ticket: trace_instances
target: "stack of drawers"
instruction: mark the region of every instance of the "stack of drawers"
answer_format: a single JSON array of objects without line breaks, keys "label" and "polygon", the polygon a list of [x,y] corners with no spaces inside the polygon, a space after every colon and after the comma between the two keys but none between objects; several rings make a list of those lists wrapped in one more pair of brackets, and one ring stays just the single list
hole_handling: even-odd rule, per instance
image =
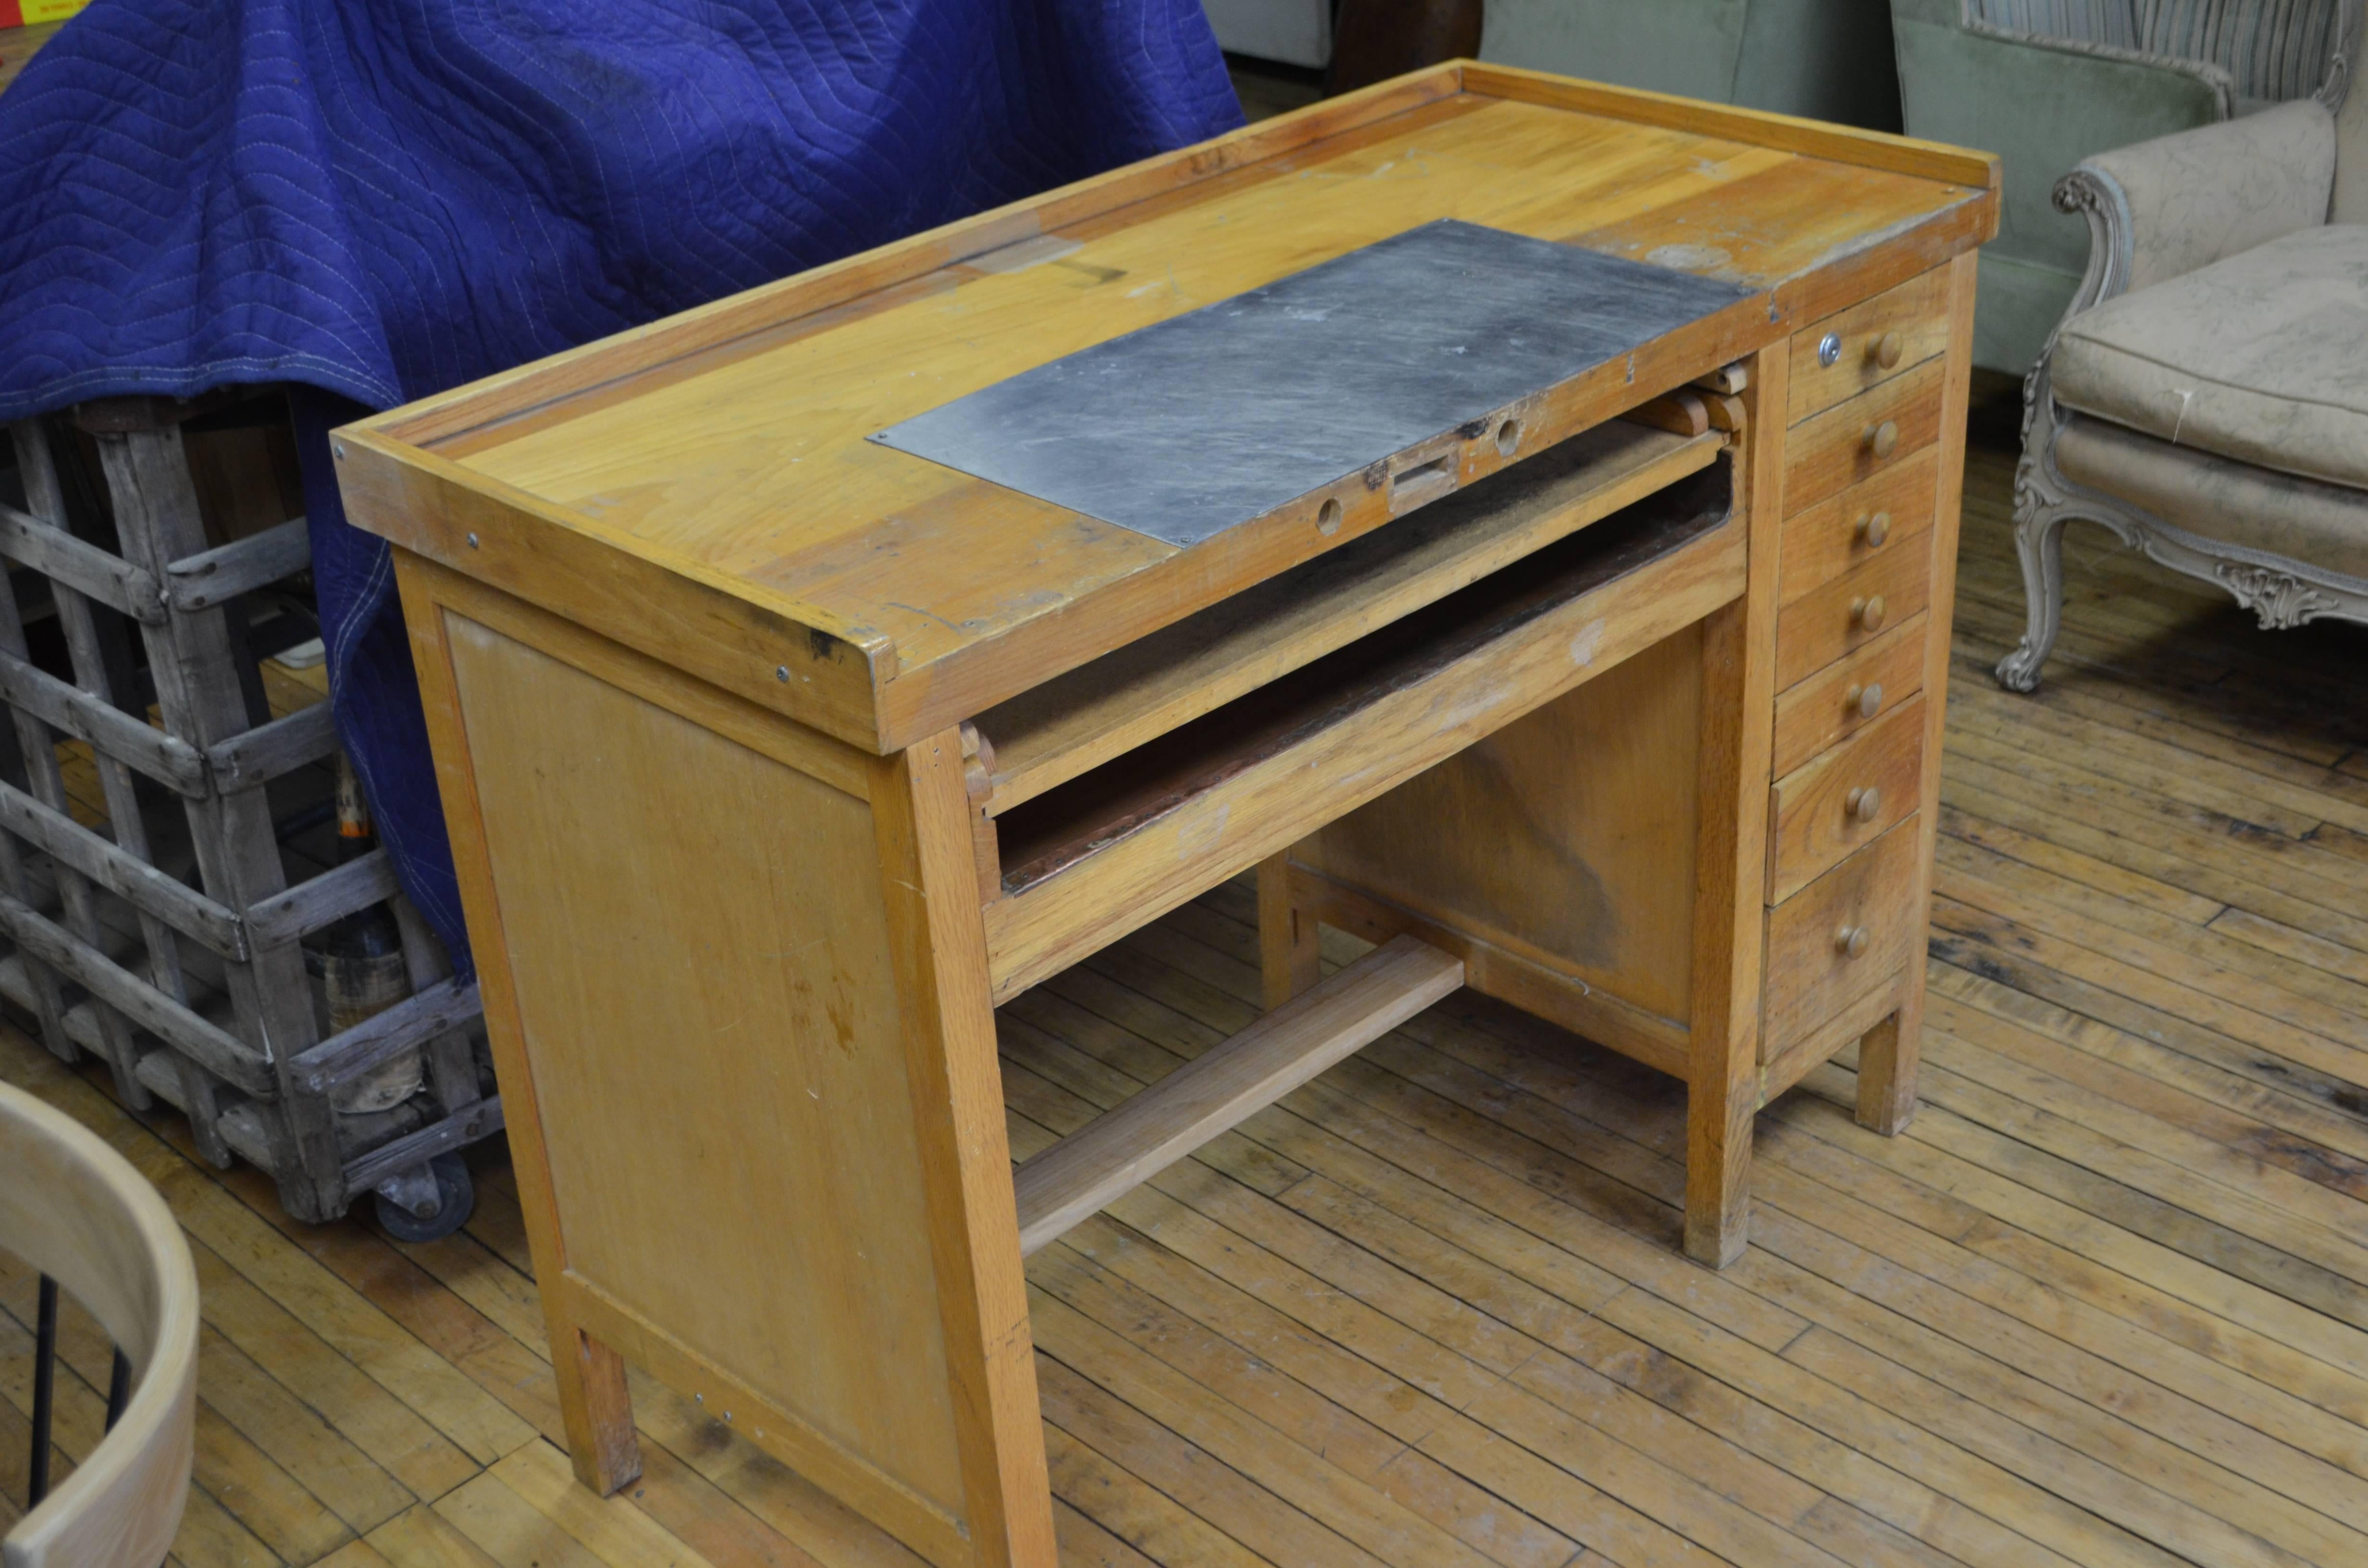
[{"label": "stack of drawers", "polygon": [[1770,1096],[1906,1005],[1920,971],[1928,772],[1937,766],[1925,689],[1932,659],[1933,599],[1943,457],[1941,439],[1949,325],[1949,269],[1943,267],[1810,325],[1793,338],[1780,556],[1761,1056],[1763,1093]]}]

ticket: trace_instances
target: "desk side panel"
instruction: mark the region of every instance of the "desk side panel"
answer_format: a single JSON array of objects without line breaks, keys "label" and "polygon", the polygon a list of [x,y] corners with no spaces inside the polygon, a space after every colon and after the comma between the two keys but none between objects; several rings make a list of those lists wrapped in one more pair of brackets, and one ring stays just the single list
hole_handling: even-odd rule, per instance
[{"label": "desk side panel", "polygon": [[704,1407],[940,1562],[971,1562],[960,1382],[949,1369],[976,1347],[949,1347],[932,1243],[931,1120],[916,1111],[908,1062],[916,1002],[904,983],[899,914],[883,886],[872,777],[885,767],[454,574],[406,557],[406,600],[429,687],[439,763],[489,1001],[507,1104],[529,1111],[542,1203],[529,1206],[537,1271],[554,1314],[705,1401]]}]

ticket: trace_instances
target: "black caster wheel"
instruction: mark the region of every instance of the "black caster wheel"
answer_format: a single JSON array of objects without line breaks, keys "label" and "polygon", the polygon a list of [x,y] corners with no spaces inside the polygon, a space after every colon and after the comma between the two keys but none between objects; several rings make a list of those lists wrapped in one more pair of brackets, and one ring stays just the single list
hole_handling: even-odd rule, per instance
[{"label": "black caster wheel", "polygon": [[434,1156],[429,1163],[439,1204],[434,1214],[424,1218],[381,1191],[375,1195],[376,1214],[380,1225],[396,1240],[416,1243],[433,1241],[455,1233],[468,1221],[473,1210],[473,1184],[467,1166],[460,1153],[449,1153]]}]

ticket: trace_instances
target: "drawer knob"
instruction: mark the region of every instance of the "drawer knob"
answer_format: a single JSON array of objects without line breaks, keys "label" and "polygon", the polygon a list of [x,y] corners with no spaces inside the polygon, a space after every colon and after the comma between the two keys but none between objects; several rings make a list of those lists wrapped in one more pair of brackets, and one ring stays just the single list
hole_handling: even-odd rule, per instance
[{"label": "drawer knob", "polygon": [[1879,630],[1884,619],[1886,608],[1883,596],[1877,595],[1873,597],[1852,599],[1850,606],[1850,619],[1852,623],[1870,632]]},{"label": "drawer knob", "polygon": [[1880,683],[1870,683],[1862,687],[1855,684],[1849,687],[1845,694],[1845,708],[1847,712],[1854,712],[1860,719],[1871,719],[1880,711],[1884,698],[1884,688]]},{"label": "drawer knob", "polygon": [[1838,333],[1829,331],[1823,335],[1818,343],[1816,352],[1819,365],[1824,368],[1830,368],[1839,362],[1842,348],[1842,340]]},{"label": "drawer knob", "polygon": [[1877,460],[1887,459],[1896,450],[1898,440],[1898,429],[1896,421],[1885,420],[1877,425],[1867,427],[1862,436],[1862,442],[1866,449]]},{"label": "drawer knob", "polygon": [[1896,368],[1904,356],[1904,339],[1897,330],[1884,332],[1874,347],[1873,356],[1880,368],[1886,370]]},{"label": "drawer knob", "polygon": [[1891,528],[1891,517],[1887,511],[1878,511],[1859,519],[1857,528],[1858,537],[1870,549],[1878,548],[1885,542]]},{"label": "drawer knob", "polygon": [[1881,798],[1879,787],[1868,786],[1850,789],[1846,798],[1845,810],[1847,814],[1861,823],[1872,823],[1881,812]]},{"label": "drawer knob", "polygon": [[1863,955],[1870,942],[1870,933],[1864,926],[1843,925],[1836,931],[1835,947],[1845,958],[1855,959]]}]

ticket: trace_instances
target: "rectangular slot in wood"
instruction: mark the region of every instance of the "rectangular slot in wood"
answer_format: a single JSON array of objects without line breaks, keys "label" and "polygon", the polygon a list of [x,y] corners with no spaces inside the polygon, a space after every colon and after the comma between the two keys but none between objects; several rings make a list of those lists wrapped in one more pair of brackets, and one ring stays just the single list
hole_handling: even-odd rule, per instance
[{"label": "rectangular slot in wood", "polygon": [[1003,1000],[1275,849],[1315,830],[1740,596],[1745,568],[1742,530],[1732,523],[1730,464],[1723,462],[1030,801],[997,819],[1004,894],[985,906],[996,999]]},{"label": "rectangular slot in wood", "polygon": [[1691,438],[1616,420],[1582,432],[1439,503],[981,712],[974,724],[992,750],[985,811],[996,816],[1154,738],[1710,465],[1725,447],[1716,434]]},{"label": "rectangular slot in wood", "polygon": [[1453,488],[1457,478],[1458,453],[1452,449],[1423,460],[1412,461],[1390,475],[1390,508],[1394,516],[1444,495]]},{"label": "rectangular slot in wood", "polygon": [[1399,937],[1242,1030],[1024,1163],[1015,1172],[1021,1253],[1032,1254],[1093,1212],[1462,986],[1463,961],[1411,936]]}]

